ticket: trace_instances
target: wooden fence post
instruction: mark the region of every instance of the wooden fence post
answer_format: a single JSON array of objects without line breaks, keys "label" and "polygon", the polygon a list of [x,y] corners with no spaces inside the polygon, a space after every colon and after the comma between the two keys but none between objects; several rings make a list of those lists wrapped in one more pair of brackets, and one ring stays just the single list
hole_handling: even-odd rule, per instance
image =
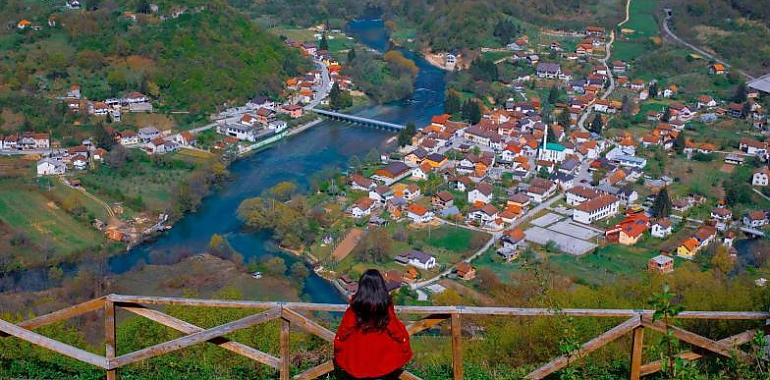
[{"label": "wooden fence post", "polygon": [[639,380],[641,376],[641,368],[643,357],[643,347],[644,327],[638,327],[633,330],[631,359],[630,376],[630,380]]},{"label": "wooden fence post", "polygon": [[281,319],[280,340],[280,380],[290,380],[290,362],[289,358],[290,354],[290,332],[291,322],[284,318]]},{"label": "wooden fence post", "polygon": [[[116,334],[115,311],[115,304],[110,300],[106,298],[104,305],[105,351],[105,356],[108,361],[108,363],[116,357]],[[112,369],[107,371],[106,376],[107,380],[117,380],[117,369]]]},{"label": "wooden fence post", "polygon": [[452,351],[453,363],[453,380],[463,380],[463,368],[461,338],[461,315],[457,313],[453,313],[451,316]]}]

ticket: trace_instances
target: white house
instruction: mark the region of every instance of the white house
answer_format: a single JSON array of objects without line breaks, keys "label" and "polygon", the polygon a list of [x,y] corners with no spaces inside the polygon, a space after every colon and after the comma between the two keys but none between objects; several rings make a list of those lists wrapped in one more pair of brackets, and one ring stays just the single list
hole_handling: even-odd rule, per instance
[{"label": "white house", "polygon": [[485,204],[490,202],[492,197],[493,191],[493,187],[487,183],[482,182],[477,185],[475,189],[469,192],[468,193],[468,203],[473,204],[479,202],[485,203]]},{"label": "white house", "polygon": [[479,206],[473,206],[470,211],[468,215],[468,219],[474,220],[478,222],[482,225],[495,221],[498,217],[499,212],[494,206],[487,204]]},{"label": "white house", "polygon": [[651,236],[663,239],[671,235],[672,233],[672,224],[669,218],[662,218],[652,223],[651,228]]},{"label": "white house", "polygon": [[243,141],[256,142],[256,128],[241,124],[226,124],[218,127],[219,133],[236,138]]},{"label": "white house", "polygon": [[428,270],[433,268],[437,266],[437,262],[435,257],[426,253],[419,251],[411,251],[398,255],[395,259],[396,262],[405,265],[411,265],[424,270]]},{"label": "white house", "polygon": [[748,227],[753,228],[758,228],[768,224],[768,219],[766,214],[762,211],[751,211],[744,216],[743,220],[743,224]]},{"label": "white house", "polygon": [[752,179],[752,186],[759,186],[764,187],[768,186],[770,178],[770,169],[767,167],[763,167],[754,172]]},{"label": "white house", "polygon": [[141,141],[139,137],[135,132],[131,131],[126,131],[121,134],[120,139],[119,141],[121,145],[130,145],[137,144]]},{"label": "white house", "polygon": [[77,155],[71,159],[71,162],[75,169],[81,170],[85,170],[86,169],[88,164],[88,160],[85,156],[81,155]]},{"label": "white house", "polygon": [[566,191],[566,201],[568,205],[572,206],[576,206],[589,200],[599,197],[601,195],[597,190],[581,185],[572,187],[572,188]]},{"label": "white house", "polygon": [[59,161],[48,158],[44,158],[37,162],[37,176],[58,175],[63,175],[66,171],[66,165]]},{"label": "white house", "polygon": [[370,215],[372,210],[374,207],[374,200],[367,198],[362,198],[354,204],[349,210],[349,213],[355,218],[361,218]]},{"label": "white house", "polygon": [[145,127],[140,129],[139,128],[138,134],[139,140],[142,142],[149,142],[154,139],[160,136],[160,131],[157,129],[153,127]]},{"label": "white house", "polygon": [[435,214],[424,207],[414,203],[407,206],[407,217],[415,223],[426,223],[431,222]]},{"label": "white house", "polygon": [[619,201],[617,197],[610,195],[603,195],[578,205],[575,209],[573,215],[573,220],[586,224],[590,224],[595,221],[614,216],[618,213],[619,205]]}]

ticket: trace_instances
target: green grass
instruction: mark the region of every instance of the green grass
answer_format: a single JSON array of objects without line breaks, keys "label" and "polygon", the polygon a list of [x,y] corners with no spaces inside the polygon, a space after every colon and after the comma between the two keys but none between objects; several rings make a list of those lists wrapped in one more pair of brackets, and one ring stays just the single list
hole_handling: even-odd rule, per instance
[{"label": "green grass", "polygon": [[640,247],[629,247],[621,245],[610,245],[599,249],[596,253],[590,253],[579,257],[563,254],[553,254],[548,257],[549,262],[564,274],[586,283],[599,284],[611,282],[620,276],[633,276],[641,274],[645,271],[648,260],[659,253]]},{"label": "green grass", "polygon": [[632,0],[630,7],[630,19],[621,27],[624,29],[631,29],[635,31],[631,36],[639,38],[646,38],[658,35],[658,23],[655,16],[657,11],[658,1],[654,0]]},{"label": "green grass", "polygon": [[175,154],[160,158],[163,163],[156,163],[154,159],[139,151],[131,150],[129,157],[132,158],[120,170],[112,169],[106,166],[102,166],[95,170],[84,173],[80,176],[82,184],[88,191],[95,194],[105,200],[122,201],[125,207],[137,212],[144,211],[142,208],[153,210],[164,210],[171,202],[175,186],[187,178],[193,171],[195,165],[189,162],[189,155],[184,156],[185,160],[175,158]]},{"label": "green grass", "polygon": [[619,41],[614,42],[612,49],[612,60],[633,61],[637,57],[643,55],[651,50],[651,46],[647,42],[641,41]]},{"label": "green grass", "polygon": [[[69,254],[97,248],[105,241],[102,235],[94,229],[76,220],[65,212],[54,205],[37,189],[24,186],[12,181],[1,181],[0,186],[0,219],[7,224],[17,230],[25,232],[36,245],[50,247],[51,255],[60,257]],[[42,261],[44,252],[29,250],[30,261]]]},{"label": "green grass", "polygon": [[464,253],[470,250],[471,241],[475,235],[487,235],[482,233],[456,227],[443,226],[429,232],[425,230],[416,233],[420,240],[424,240],[430,246],[458,253]]}]

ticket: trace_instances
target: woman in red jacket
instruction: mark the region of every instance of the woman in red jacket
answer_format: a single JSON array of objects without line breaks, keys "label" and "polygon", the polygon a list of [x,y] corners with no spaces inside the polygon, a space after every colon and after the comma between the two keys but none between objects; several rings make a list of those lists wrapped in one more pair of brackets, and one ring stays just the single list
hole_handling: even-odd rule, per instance
[{"label": "woman in red jacket", "polygon": [[409,336],[403,323],[398,319],[384,279],[378,270],[369,269],[360,277],[358,289],[344,315],[335,337],[334,346],[334,360],[339,379],[398,379],[403,367],[412,357]]}]

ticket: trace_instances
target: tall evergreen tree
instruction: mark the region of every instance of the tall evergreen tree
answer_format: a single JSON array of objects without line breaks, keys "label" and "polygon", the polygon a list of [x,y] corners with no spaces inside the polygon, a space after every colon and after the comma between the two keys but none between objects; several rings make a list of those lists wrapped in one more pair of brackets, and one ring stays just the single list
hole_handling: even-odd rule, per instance
[{"label": "tall evergreen tree", "polygon": [[659,218],[663,217],[667,217],[671,214],[672,206],[668,191],[666,186],[660,190],[656,196],[651,209],[652,215]]},{"label": "tall evergreen tree", "polygon": [[481,109],[480,104],[476,101],[469,99],[463,104],[462,109],[462,114],[463,118],[472,124],[477,124],[481,119]]},{"label": "tall evergreen tree", "polygon": [[686,145],[686,138],[683,130],[677,136],[674,141],[673,143],[673,147],[676,153],[678,154],[682,154]]},{"label": "tall evergreen tree", "polygon": [[742,103],[746,101],[747,99],[747,90],[745,82],[740,82],[736,87],[735,92],[734,90],[733,101],[736,103]]},{"label": "tall evergreen tree", "polygon": [[353,61],[355,59],[356,55],[355,47],[351,47],[347,54],[347,62],[349,63]]},{"label": "tall evergreen tree", "polygon": [[461,100],[458,93],[453,90],[448,90],[446,94],[445,103],[445,112],[449,114],[456,114],[460,112],[462,107]]},{"label": "tall evergreen tree", "polygon": [[591,123],[590,130],[600,135],[602,134],[603,124],[601,116],[597,114],[594,118]]},{"label": "tall evergreen tree", "polygon": [[661,121],[665,122],[669,122],[671,118],[671,111],[669,107],[667,107],[664,111],[663,115],[661,117]]},{"label": "tall evergreen tree", "polygon": [[555,85],[550,88],[548,96],[548,103],[550,104],[554,104],[557,102],[559,93],[557,88]]},{"label": "tall evergreen tree", "polygon": [[632,103],[627,95],[622,96],[622,106],[621,110],[623,115],[626,116],[630,116],[632,111]]},{"label": "tall evergreen tree", "polygon": [[398,135],[398,144],[402,147],[411,144],[412,138],[416,133],[416,125],[412,122],[408,122],[405,127],[405,128],[400,131]]},{"label": "tall evergreen tree", "polygon": [[319,47],[318,45],[319,50],[327,50],[327,52],[329,48],[326,33],[323,33],[323,34],[320,41],[319,42]]},{"label": "tall evergreen tree", "polygon": [[648,90],[648,94],[650,98],[656,98],[658,93],[658,87],[657,82],[653,82],[649,85]]}]

